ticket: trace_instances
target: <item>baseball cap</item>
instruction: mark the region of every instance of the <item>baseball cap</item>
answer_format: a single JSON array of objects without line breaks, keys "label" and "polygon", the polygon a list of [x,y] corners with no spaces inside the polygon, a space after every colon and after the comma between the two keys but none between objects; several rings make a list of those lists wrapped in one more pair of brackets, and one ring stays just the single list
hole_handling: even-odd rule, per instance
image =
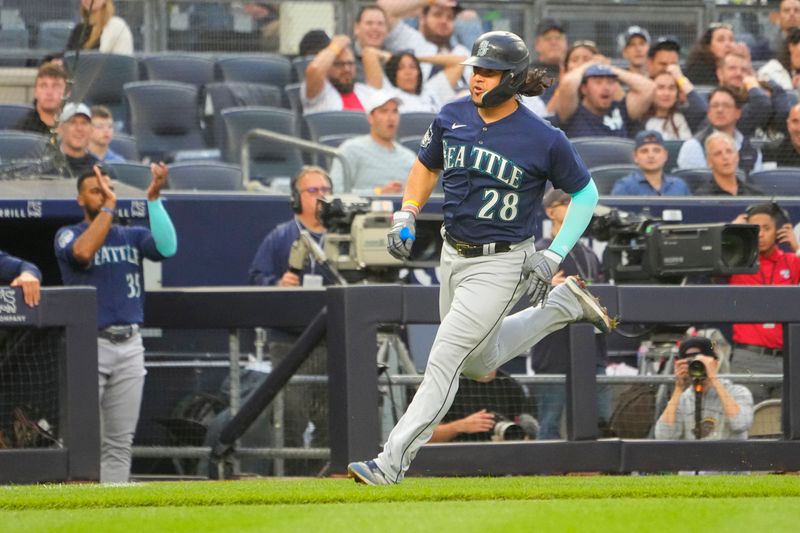
[{"label": "baseball cap", "polygon": [[565,204],[571,202],[571,196],[567,193],[560,189],[553,188],[546,193],[543,198],[542,204],[544,208],[548,208],[554,205],[559,204]]},{"label": "baseball cap", "polygon": [[[451,7],[456,15],[461,12],[464,8],[460,5],[458,1],[452,2],[452,4],[453,5],[445,6],[446,7]],[[423,7],[423,13],[426,15],[432,6],[432,4],[429,4]]]},{"label": "baseball cap", "polygon": [[68,102],[64,107],[59,118],[59,123],[64,123],[68,121],[76,115],[83,115],[91,120],[91,109],[86,105],[79,102]]},{"label": "baseball cap", "polygon": [[617,76],[611,68],[610,66],[603,64],[593,64],[587,68],[583,75],[582,81],[590,77],[610,77],[617,78]]},{"label": "baseball cap", "polygon": [[299,43],[298,50],[300,56],[315,55],[330,44],[331,38],[324,30],[318,29],[313,29],[304,34]]},{"label": "baseball cap", "polygon": [[674,35],[664,35],[658,37],[655,42],[651,44],[648,54],[649,57],[654,57],[655,53],[661,50],[668,50],[680,53],[681,49],[680,43]]},{"label": "baseball cap", "polygon": [[398,106],[402,105],[402,100],[397,96],[396,92],[383,89],[372,91],[364,105],[364,110],[366,114],[369,114],[377,108],[380,107],[388,102],[393,100],[397,102]]},{"label": "baseball cap", "polygon": [[544,34],[551,30],[556,30],[561,33],[565,33],[563,25],[554,18],[547,17],[541,20],[537,26],[536,31],[537,36]]},{"label": "baseball cap", "polygon": [[664,147],[664,140],[662,135],[660,132],[653,130],[643,130],[638,133],[635,138],[635,149],[637,149],[644,145],[649,144],[656,144]]},{"label": "baseball cap", "polygon": [[[700,354],[719,358],[715,352],[712,341],[705,337],[697,336],[687,338],[682,341],[679,348],[678,359],[682,359],[688,357],[698,354]],[[692,353],[687,354],[691,349]]]},{"label": "baseball cap", "polygon": [[632,38],[636,36],[642,37],[647,43],[651,43],[651,38],[649,32],[644,28],[637,25],[633,25],[628,27],[626,31],[618,36],[618,44],[621,49],[629,45]]}]

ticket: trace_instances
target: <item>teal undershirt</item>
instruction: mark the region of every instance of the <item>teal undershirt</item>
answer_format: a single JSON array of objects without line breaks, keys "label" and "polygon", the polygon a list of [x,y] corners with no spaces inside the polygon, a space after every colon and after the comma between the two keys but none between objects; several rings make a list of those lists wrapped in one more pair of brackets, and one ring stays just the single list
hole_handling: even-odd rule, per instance
[{"label": "teal undershirt", "polygon": [[172,257],[177,251],[177,237],[176,232],[171,220],[164,207],[160,198],[153,201],[148,201],[148,207],[150,222],[150,227],[158,252],[165,257]]},{"label": "teal undershirt", "polygon": [[556,253],[563,258],[567,256],[570,251],[582,236],[591,219],[599,197],[599,193],[593,180],[588,183],[582,190],[571,194],[571,200],[561,228],[548,249]]}]

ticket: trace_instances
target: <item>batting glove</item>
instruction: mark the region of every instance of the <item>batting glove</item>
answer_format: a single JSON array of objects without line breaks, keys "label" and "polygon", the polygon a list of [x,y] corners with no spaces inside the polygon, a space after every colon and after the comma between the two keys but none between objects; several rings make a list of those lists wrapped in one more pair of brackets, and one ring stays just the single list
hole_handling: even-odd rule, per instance
[{"label": "batting glove", "polygon": [[415,239],[415,215],[408,210],[396,211],[393,215],[393,225],[388,235],[388,241],[387,248],[389,253],[394,257],[400,260],[408,259]]},{"label": "batting glove", "polygon": [[526,259],[522,267],[522,273],[525,278],[529,280],[527,292],[531,306],[545,305],[549,292],[552,287],[552,278],[558,270],[559,261],[554,260],[553,256],[558,256],[554,252],[546,253],[545,249],[536,252]]}]

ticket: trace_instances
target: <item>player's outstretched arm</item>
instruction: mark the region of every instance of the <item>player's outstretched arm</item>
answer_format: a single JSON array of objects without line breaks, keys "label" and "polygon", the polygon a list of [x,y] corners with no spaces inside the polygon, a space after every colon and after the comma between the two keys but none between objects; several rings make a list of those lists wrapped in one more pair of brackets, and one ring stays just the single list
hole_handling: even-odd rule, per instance
[{"label": "player's outstretched arm", "polygon": [[177,251],[177,237],[175,229],[169,216],[164,207],[160,197],[160,191],[167,184],[168,169],[163,162],[158,164],[151,164],[152,180],[147,192],[150,227],[157,250],[164,257],[172,257]]},{"label": "player's outstretched arm", "polygon": [[95,254],[103,244],[113,224],[114,210],[116,206],[116,196],[111,186],[110,179],[102,173],[96,164],[94,170],[97,180],[98,192],[103,196],[103,202],[97,215],[91,222],[86,230],[76,239],[72,248],[72,253],[76,262],[83,265],[88,265],[92,260]]}]

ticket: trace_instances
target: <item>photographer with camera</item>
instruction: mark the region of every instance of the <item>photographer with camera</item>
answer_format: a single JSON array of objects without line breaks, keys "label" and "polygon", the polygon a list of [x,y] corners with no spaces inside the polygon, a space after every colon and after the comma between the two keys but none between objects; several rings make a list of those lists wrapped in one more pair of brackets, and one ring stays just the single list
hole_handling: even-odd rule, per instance
[{"label": "photographer with camera", "polygon": [[[675,388],[666,408],[657,421],[655,429],[655,438],[661,440],[745,440],[753,420],[753,400],[750,391],[745,387],[717,377],[719,358],[710,339],[698,336],[685,339],[680,344],[679,353],[674,362],[675,372]],[[696,410],[698,400],[702,403],[698,418]],[[699,418],[700,424],[698,429],[697,422]]]},{"label": "photographer with camera", "polygon": [[498,441],[535,439],[538,432],[538,424],[535,418],[526,412],[526,407],[530,402],[525,390],[512,376],[497,368],[478,380],[467,379],[463,376],[459,378],[459,387],[452,405],[442,421],[437,425],[429,442],[436,443],[455,441]]}]

